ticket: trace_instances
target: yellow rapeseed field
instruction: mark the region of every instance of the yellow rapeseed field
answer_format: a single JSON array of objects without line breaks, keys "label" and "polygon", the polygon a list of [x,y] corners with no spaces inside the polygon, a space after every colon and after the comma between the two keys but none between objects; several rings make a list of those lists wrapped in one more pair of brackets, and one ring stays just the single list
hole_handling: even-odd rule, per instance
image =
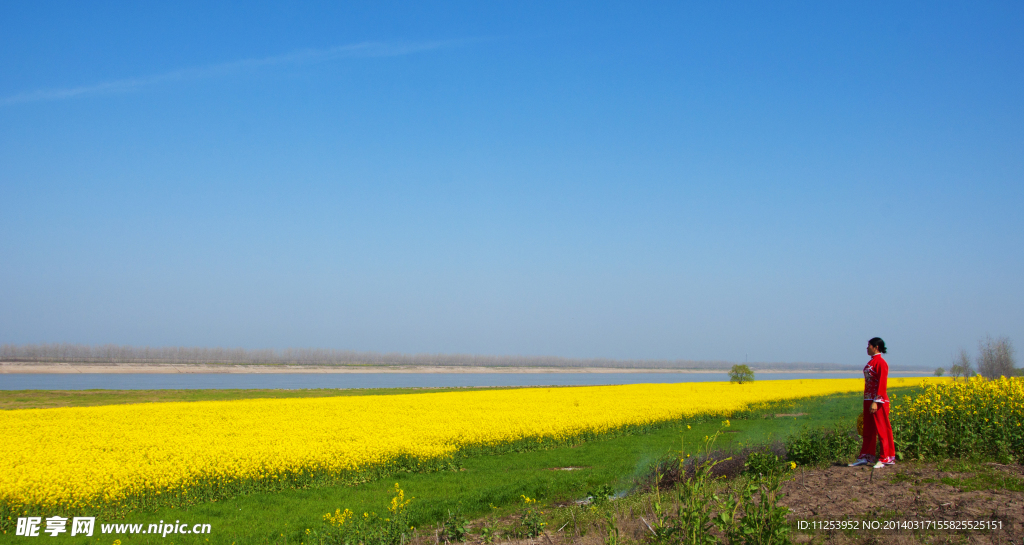
[{"label": "yellow rapeseed field", "polygon": [[923,394],[893,405],[891,413],[892,422],[897,438],[897,450],[906,458],[984,456],[1011,461],[1013,456],[1024,452],[1024,378],[1018,377],[991,380],[975,377],[967,381],[938,384],[928,387]]},{"label": "yellow rapeseed field", "polygon": [[[393,464],[442,460],[465,448],[500,449],[502,445],[525,441],[558,442],[705,413],[726,414],[757,403],[861,390],[864,382],[858,379],[820,379],[795,381],[764,381],[740,385],[727,383],[692,383],[428,393],[404,395],[163,403],[90,407],[0,411],[0,506],[11,513],[37,507],[69,511],[170,500],[185,501],[220,497],[240,487],[300,486],[318,478],[348,478]],[[893,379],[890,385],[914,385],[942,379]]]}]

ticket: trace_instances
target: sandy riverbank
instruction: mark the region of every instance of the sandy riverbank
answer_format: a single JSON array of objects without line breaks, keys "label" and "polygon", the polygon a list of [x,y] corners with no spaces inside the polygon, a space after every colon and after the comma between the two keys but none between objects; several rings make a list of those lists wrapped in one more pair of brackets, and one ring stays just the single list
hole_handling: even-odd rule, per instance
[{"label": "sandy riverbank", "polygon": [[[494,373],[689,373],[725,373],[727,369],[652,369],[597,367],[497,367],[437,366],[335,366],[289,365],[183,364],[83,363],[42,363],[0,362],[0,374],[200,374],[223,373],[258,374],[287,373],[404,373],[446,374],[457,373],[475,374]],[[802,369],[782,369],[762,370],[754,368],[757,373],[819,373],[827,374],[856,372],[856,370],[819,371]]]}]

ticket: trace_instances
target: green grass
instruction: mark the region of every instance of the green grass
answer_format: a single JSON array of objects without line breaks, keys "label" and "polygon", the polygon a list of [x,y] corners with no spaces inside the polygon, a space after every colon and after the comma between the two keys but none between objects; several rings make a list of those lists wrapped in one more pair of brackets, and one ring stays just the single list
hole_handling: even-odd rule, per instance
[{"label": "green grass", "polygon": [[940,482],[957,488],[962,491],[995,490],[1024,491],[1024,479],[1013,475],[1000,472],[990,465],[970,460],[947,460],[939,463],[938,470],[957,473],[961,475],[940,478]]},{"label": "green grass", "polygon": [[299,398],[374,395],[392,395],[431,392],[509,389],[484,387],[460,387],[456,388],[380,388],[358,389],[194,389],[158,390],[0,390],[0,410],[9,410],[66,407],[80,407],[137,403],[211,401],[268,398]]},{"label": "green grass", "polygon": [[972,460],[960,459],[948,459],[939,462],[935,469],[943,472],[955,474],[946,477],[934,478],[918,478],[913,473],[913,461],[906,469],[890,476],[889,481],[893,483],[932,484],[942,483],[959,489],[964,492],[983,490],[995,490],[1024,491],[1024,479],[1015,475],[998,471],[990,464]]},{"label": "green grass", "polygon": [[[408,473],[354,486],[338,486],[250,495],[178,509],[167,508],[147,513],[131,513],[124,521],[104,520],[96,522],[156,523],[161,520],[213,524],[212,535],[200,537],[179,535],[155,536],[99,535],[99,527],[91,540],[65,537],[55,539],[45,536],[48,543],[110,543],[119,538],[124,545],[136,543],[221,543],[225,544],[299,543],[305,529],[318,527],[324,513],[347,508],[357,513],[368,511],[384,512],[397,481],[409,496],[416,498],[410,506],[414,526],[421,527],[441,521],[448,510],[458,507],[471,519],[495,511],[500,514],[516,507],[522,494],[549,504],[578,499],[601,484],[611,484],[618,491],[626,490],[653,464],[664,457],[677,455],[682,448],[693,454],[702,438],[720,429],[719,419],[699,423],[691,421],[692,429],[687,431],[683,422],[668,423],[645,434],[602,438],[577,446],[527,452],[463,458],[461,470],[432,473]],[[851,393],[787,402],[755,411],[744,419],[733,418],[727,433],[720,438],[717,447],[731,448],[783,439],[805,427],[829,426],[842,419],[852,423],[861,408],[861,393]],[[808,413],[800,417],[763,418],[777,413]],[[21,542],[13,536],[0,536],[0,542]],[[552,469],[566,467],[585,468],[571,471]],[[270,397],[262,394],[247,397]]]}]

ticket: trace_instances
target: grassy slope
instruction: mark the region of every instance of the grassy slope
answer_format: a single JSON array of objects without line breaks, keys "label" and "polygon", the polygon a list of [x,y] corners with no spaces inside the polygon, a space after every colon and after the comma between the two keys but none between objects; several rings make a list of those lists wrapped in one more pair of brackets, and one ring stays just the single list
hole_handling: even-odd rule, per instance
[{"label": "grassy slope", "polygon": [[[679,452],[681,447],[692,453],[701,439],[720,428],[720,422],[694,424],[692,431],[675,422],[643,435],[612,437],[569,448],[466,458],[461,471],[424,474],[405,474],[357,486],[340,486],[252,495],[180,509],[163,509],[149,513],[134,513],[122,521],[106,520],[97,522],[157,523],[162,520],[213,524],[213,534],[201,537],[180,535],[158,536],[101,535],[98,528],[92,539],[44,536],[47,543],[109,543],[118,538],[125,545],[136,543],[238,543],[300,543],[304,529],[318,526],[324,513],[340,508],[383,513],[392,495],[394,483],[399,482],[407,495],[415,498],[411,506],[415,526],[429,525],[443,518],[447,510],[460,507],[467,516],[476,517],[490,512],[495,505],[500,512],[517,504],[522,493],[548,503],[578,499],[600,484],[612,484],[618,490],[628,490],[633,479],[659,458]],[[852,420],[860,409],[859,394],[853,393],[790,402],[773,410],[785,413],[807,413],[807,416],[734,420],[717,446],[728,447],[784,438],[804,426],[827,426],[839,420]],[[11,535],[0,537],[0,542],[21,542]],[[570,471],[552,470],[561,467],[582,467],[587,469]]]}]

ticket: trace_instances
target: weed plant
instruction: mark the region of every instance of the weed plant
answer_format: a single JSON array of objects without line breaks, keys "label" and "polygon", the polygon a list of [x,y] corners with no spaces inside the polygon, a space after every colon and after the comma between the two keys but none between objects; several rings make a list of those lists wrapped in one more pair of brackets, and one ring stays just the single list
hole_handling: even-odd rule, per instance
[{"label": "weed plant", "polygon": [[539,509],[538,500],[524,495],[522,496],[524,511],[517,522],[508,532],[510,537],[521,538],[532,538],[540,535],[547,524],[544,519],[544,512]]},{"label": "weed plant", "polygon": [[342,510],[340,508],[333,513],[328,513],[323,516],[323,525],[318,529],[307,529],[304,542],[320,545],[402,545],[410,541],[414,529],[409,522],[408,505],[412,502],[412,498],[406,499],[403,491],[397,482],[394,488],[395,494],[387,508],[387,514],[382,516],[374,512],[365,512],[360,516],[348,509]]},{"label": "weed plant", "polygon": [[608,516],[614,517],[614,512],[621,506],[611,502],[585,504],[575,503],[556,509],[552,515],[552,527],[574,538],[581,538],[586,536],[595,529],[607,526]]},{"label": "weed plant", "polygon": [[465,541],[470,532],[469,525],[469,521],[465,516],[460,507],[453,510],[448,510],[447,516],[441,525],[438,534],[438,542],[451,543],[456,543]]},{"label": "weed plant", "polygon": [[759,474],[751,479],[743,488],[738,502],[743,506],[743,515],[737,519],[736,500],[730,497],[716,522],[719,529],[730,544],[756,545],[776,545],[789,543],[789,526],[786,519],[789,509],[778,504],[781,497],[781,470],[767,474]]},{"label": "weed plant", "polygon": [[592,504],[598,506],[606,504],[614,495],[614,490],[609,484],[602,484],[596,488],[596,491],[588,491],[587,496]]}]

